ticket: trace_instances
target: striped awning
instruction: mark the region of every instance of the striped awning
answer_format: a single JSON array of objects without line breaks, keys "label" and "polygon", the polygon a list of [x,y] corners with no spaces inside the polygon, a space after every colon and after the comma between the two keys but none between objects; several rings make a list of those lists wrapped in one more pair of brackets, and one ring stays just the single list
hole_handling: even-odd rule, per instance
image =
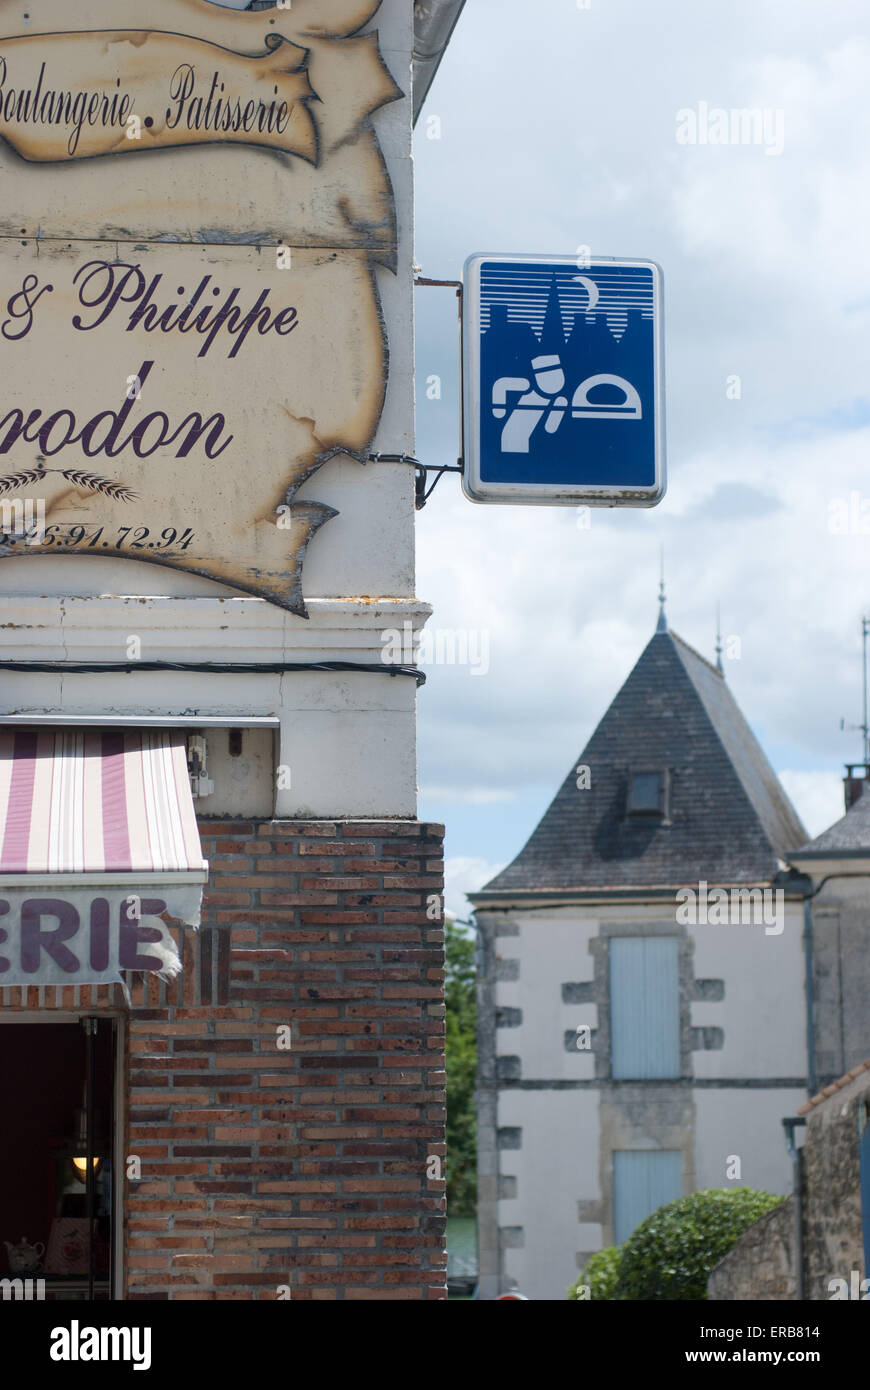
[{"label": "striped awning", "polygon": [[185,734],[179,730],[59,728],[0,730],[0,875],[177,874],[203,882],[208,867],[202,856],[187,765]]}]

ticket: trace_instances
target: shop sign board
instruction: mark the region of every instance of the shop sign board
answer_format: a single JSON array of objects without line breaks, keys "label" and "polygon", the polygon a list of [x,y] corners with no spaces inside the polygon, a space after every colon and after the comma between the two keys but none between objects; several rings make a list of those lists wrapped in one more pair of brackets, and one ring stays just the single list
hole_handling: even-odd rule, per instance
[{"label": "shop sign board", "polygon": [[218,580],[305,616],[301,571],[307,545],[336,510],[299,491],[326,461],[343,454],[365,464],[384,404],[388,364],[375,264],[396,265],[396,228],[392,191],[370,117],[377,108],[402,96],[383,62],[376,33],[358,34],[380,7],[371,0],[302,0],[262,12],[236,12],[203,0],[31,0],[0,0],[0,175],[4,190],[0,229],[0,559],[85,555],[142,560]]}]

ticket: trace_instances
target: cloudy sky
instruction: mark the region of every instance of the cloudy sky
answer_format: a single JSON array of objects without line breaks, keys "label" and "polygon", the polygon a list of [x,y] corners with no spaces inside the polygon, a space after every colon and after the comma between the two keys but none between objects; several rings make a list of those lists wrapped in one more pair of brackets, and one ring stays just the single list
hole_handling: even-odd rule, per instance
[{"label": "cloudy sky", "polygon": [[[417,261],[430,277],[456,279],[472,252],[595,253],[657,260],[665,274],[669,488],[655,510],[599,511],[583,531],[573,509],[473,505],[447,476],[418,518],[419,595],[435,605],[434,628],[470,634],[473,666],[432,665],[420,699],[421,817],[446,822],[450,908],[466,915],[465,895],[516,855],[655,628],[659,549],[664,547],[670,625],[712,660],[717,602],[733,656],[724,663],[732,690],[812,835],[840,816],[842,763],[861,756],[861,734],[839,728],[861,720],[861,616],[870,610],[870,274],[865,230],[870,222],[870,11],[863,0],[730,0],[590,0],[469,0],[416,129]],[[428,463],[455,462],[459,451],[456,301],[450,290],[418,289],[418,455]],[[766,145],[679,144],[677,112],[707,108],[763,108],[770,114]],[[434,374],[443,381],[441,400],[427,399],[426,382]],[[741,399],[728,399],[727,382],[740,377]]]}]

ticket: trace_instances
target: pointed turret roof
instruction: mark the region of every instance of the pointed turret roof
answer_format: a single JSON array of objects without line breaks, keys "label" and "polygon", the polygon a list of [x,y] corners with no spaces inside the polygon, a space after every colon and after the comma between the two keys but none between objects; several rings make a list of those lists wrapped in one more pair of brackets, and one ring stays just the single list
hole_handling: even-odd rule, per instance
[{"label": "pointed turret roof", "polygon": [[[807,840],[804,828],[720,673],[673,632],[658,628],[521,853],[478,894],[469,895],[477,903],[527,892],[679,886],[705,879],[710,883],[764,883],[775,878],[788,851]],[[667,818],[626,815],[630,773],[666,769],[670,782]],[[577,767],[589,767],[590,786],[578,790]]]}]

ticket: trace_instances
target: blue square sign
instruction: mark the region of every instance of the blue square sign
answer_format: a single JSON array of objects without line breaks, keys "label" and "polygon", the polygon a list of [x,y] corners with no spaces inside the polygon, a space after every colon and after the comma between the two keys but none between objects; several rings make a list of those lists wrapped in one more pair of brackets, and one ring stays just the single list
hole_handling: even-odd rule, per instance
[{"label": "blue square sign", "polygon": [[463,377],[464,491],[471,500],[489,503],[622,506],[643,507],[658,504],[665,492],[662,273],[655,262],[600,257],[593,260],[538,256],[475,255],[466,262],[463,295]]}]

